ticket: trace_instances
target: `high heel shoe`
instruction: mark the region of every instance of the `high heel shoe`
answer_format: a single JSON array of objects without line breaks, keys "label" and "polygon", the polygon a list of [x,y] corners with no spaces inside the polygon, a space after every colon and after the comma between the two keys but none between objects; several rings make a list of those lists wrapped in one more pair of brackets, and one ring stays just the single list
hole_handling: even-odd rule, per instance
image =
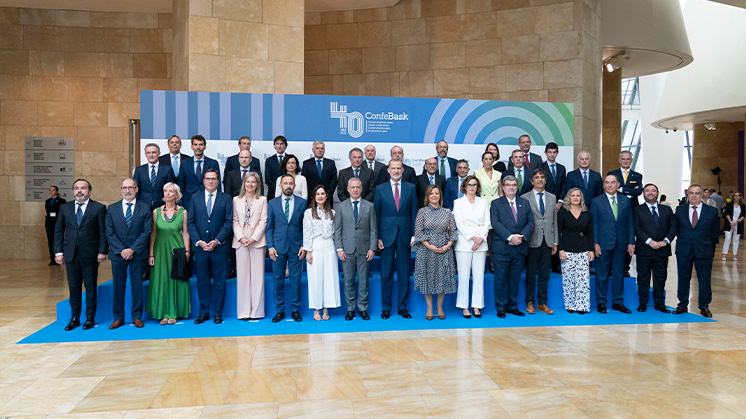
[{"label": "high heel shoe", "polygon": [[477,318],[481,318],[482,316],[481,312],[478,313],[475,308],[474,315]]},{"label": "high heel shoe", "polygon": [[446,317],[444,313],[440,313],[436,316],[441,320],[445,320]]},{"label": "high heel shoe", "polygon": [[464,318],[469,319],[471,318],[471,313],[468,312],[468,310],[466,310],[466,313],[464,313],[462,312]]},{"label": "high heel shoe", "polygon": [[434,316],[432,315],[426,315],[425,318],[429,321],[433,320],[434,318]]}]

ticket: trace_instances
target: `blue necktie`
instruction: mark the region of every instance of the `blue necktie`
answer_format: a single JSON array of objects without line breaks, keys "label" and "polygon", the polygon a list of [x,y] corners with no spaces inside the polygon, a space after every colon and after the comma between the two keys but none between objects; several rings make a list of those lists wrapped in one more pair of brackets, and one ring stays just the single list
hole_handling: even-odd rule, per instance
[{"label": "blue necktie", "polygon": [[153,188],[155,188],[156,178],[156,174],[155,165],[151,165],[150,181]]},{"label": "blue necktie", "polygon": [[355,178],[359,178],[359,175],[360,169],[355,169],[354,172],[354,176]]},{"label": "blue necktie", "polygon": [[77,226],[80,226],[81,222],[82,222],[83,214],[82,208],[83,204],[81,203],[77,203],[78,207],[76,213],[76,220]]},{"label": "blue necktie", "polygon": [[318,160],[316,160],[316,164],[319,177],[320,180],[322,176],[322,163],[320,159]]},{"label": "blue necktie", "polygon": [[430,185],[433,185],[434,183],[434,176],[430,176]]},{"label": "blue necktie", "polygon": [[652,206],[651,209],[653,218],[657,227],[659,224],[659,216],[657,211],[656,210],[656,206]]},{"label": "blue necktie", "polygon": [[463,197],[464,195],[462,191],[462,185],[463,179],[459,178],[458,193],[459,198]]},{"label": "blue necktie", "polygon": [[132,223],[132,203],[126,203],[127,207],[127,209],[125,215],[125,220],[127,227],[130,227]]},{"label": "blue necktie", "polygon": [[358,201],[353,201],[354,206],[353,208],[353,212],[356,223],[358,222],[358,218],[359,214],[358,209]]},{"label": "blue necktie", "polygon": [[197,178],[201,181],[202,179],[202,168],[201,166],[202,162],[203,161],[199,160],[197,162],[197,168],[195,172]]},{"label": "blue necktie", "polygon": [[172,166],[173,172],[175,177],[178,177],[179,169],[179,156],[173,156],[173,161]]},{"label": "blue necktie", "polygon": [[585,187],[587,190],[588,184],[588,178],[587,171],[583,172],[583,179]]},{"label": "blue necktie", "polygon": [[555,164],[552,164],[551,167],[552,176],[554,181],[556,181],[556,171]]},{"label": "blue necktie", "polygon": [[546,215],[545,214],[545,208],[543,198],[543,191],[542,193],[538,193],[539,199],[539,209],[542,216]]},{"label": "blue necktie", "polygon": [[213,199],[213,195],[211,192],[208,197],[207,206],[207,214],[209,218],[211,215]]}]

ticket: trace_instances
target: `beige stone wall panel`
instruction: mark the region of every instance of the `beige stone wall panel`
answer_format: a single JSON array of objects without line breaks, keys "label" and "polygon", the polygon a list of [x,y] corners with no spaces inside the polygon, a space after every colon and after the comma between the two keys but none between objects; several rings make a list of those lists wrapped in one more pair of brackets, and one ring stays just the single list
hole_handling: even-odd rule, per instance
[{"label": "beige stone wall panel", "polygon": [[365,96],[392,96],[394,97],[399,96],[399,74],[395,72],[390,72],[388,73],[374,73],[366,74],[366,81]]},{"label": "beige stone wall panel", "polygon": [[0,24],[7,25],[15,25],[20,24],[20,20],[19,13],[20,9],[16,8],[4,7],[0,7]]},{"label": "beige stone wall panel", "polygon": [[406,45],[396,47],[396,71],[403,71],[424,70],[429,69],[430,59],[429,57],[430,49],[428,44],[422,44],[418,45]]},{"label": "beige stone wall panel", "polygon": [[[539,51],[539,60],[546,61],[564,60],[570,58],[580,57],[581,41],[581,36],[580,32],[573,30],[573,31],[550,33],[552,34],[542,34]],[[590,50],[585,52],[590,54]]]},{"label": "beige stone wall panel", "polygon": [[59,40],[59,48],[63,51],[95,51],[95,29],[87,27],[83,28],[73,27],[60,27],[58,32]]},{"label": "beige stone wall panel", "polygon": [[29,51],[28,54],[29,65],[28,74],[33,75],[58,76],[64,76],[64,53],[60,52],[44,51]]},{"label": "beige stone wall panel", "polygon": [[[25,137],[30,136],[41,136],[42,130],[41,128],[35,125],[7,125],[5,130],[6,136],[6,143],[5,150],[8,151],[12,150],[19,151],[25,151]],[[11,121],[13,123],[19,123]]]},{"label": "beige stone wall panel", "polygon": [[387,9],[385,8],[375,8],[369,9],[357,10],[353,11],[353,18],[354,22],[363,22],[382,21],[386,21],[388,16]]},{"label": "beige stone wall panel", "polygon": [[[133,54],[133,77],[156,78],[162,78],[167,76],[166,54]],[[201,54],[193,54],[197,56]]]},{"label": "beige stone wall panel", "polygon": [[130,12],[126,13],[112,12],[90,12],[91,24],[92,27],[119,28],[159,28],[159,15],[156,13],[140,13]]},{"label": "beige stone wall panel", "polygon": [[263,0],[263,23],[271,25],[277,25],[290,26],[298,28],[303,28],[304,24],[304,11],[305,5],[304,0]]},{"label": "beige stone wall panel", "polygon": [[544,66],[544,89],[550,89],[576,87],[581,87],[583,82],[582,80],[583,72],[583,61],[578,59],[573,60],[557,61],[546,62]]},{"label": "beige stone wall panel", "polygon": [[172,90],[171,79],[165,78],[137,78],[137,84],[138,102],[139,100],[139,92],[142,90]]},{"label": "beige stone wall panel", "polygon": [[453,68],[461,68],[465,66],[465,42],[451,42],[449,43],[436,43],[430,44],[430,68],[434,69]]},{"label": "beige stone wall panel", "polygon": [[[116,153],[112,152],[97,151],[95,152],[82,152],[80,161],[76,160],[76,173],[80,172],[88,177],[95,176],[117,176]],[[94,186],[92,193],[92,198],[94,191],[98,197],[93,199],[102,199],[101,194],[106,193],[105,189]],[[95,181],[91,180],[92,185]],[[118,186],[115,190],[120,188]]]},{"label": "beige stone wall panel", "polygon": [[530,63],[539,61],[540,39],[540,35],[523,35],[525,36],[508,37],[502,39],[502,63],[507,64]]},{"label": "beige stone wall panel", "polygon": [[499,92],[505,90],[505,66],[496,66],[494,67],[475,67],[469,69],[469,91],[473,93],[480,93]]},{"label": "beige stone wall panel", "polygon": [[548,99],[548,90],[532,90],[530,91],[517,91],[509,93],[509,100],[514,101],[531,101],[546,102]]},{"label": "beige stone wall panel", "polygon": [[333,77],[329,75],[325,75],[321,76],[304,76],[304,90],[305,94],[329,94],[333,89]]},{"label": "beige stone wall panel", "polygon": [[95,52],[130,52],[130,38],[129,29],[125,28],[95,28]]},{"label": "beige stone wall panel", "polygon": [[18,50],[23,49],[23,26],[19,25],[4,25],[0,27],[0,49]]},{"label": "beige stone wall panel", "polygon": [[454,15],[456,12],[457,4],[456,6],[457,0],[426,0],[421,3],[421,17],[432,17]]},{"label": "beige stone wall panel", "polygon": [[74,114],[74,126],[107,126],[108,122],[108,111],[106,103],[96,102],[77,102],[73,104]]},{"label": "beige stone wall panel", "polygon": [[[189,8],[188,13],[192,16],[196,16],[213,17],[213,0],[188,0],[188,5]],[[175,0],[178,1],[182,1],[186,2],[187,0]]]},{"label": "beige stone wall panel", "polygon": [[495,12],[486,12],[482,13],[475,13],[462,15],[462,40],[488,39],[498,37],[498,28],[499,24]]},{"label": "beige stone wall panel", "polygon": [[219,50],[219,20],[215,18],[196,16],[192,16],[188,19],[189,27],[188,33],[189,45],[189,52],[194,53],[217,55]]},{"label": "beige stone wall panel", "polygon": [[289,62],[302,63],[304,59],[304,37],[302,28],[270,25],[268,28],[269,48],[269,61],[284,61]]},{"label": "beige stone wall panel", "polygon": [[112,141],[111,129],[105,126],[97,126],[95,127],[77,127],[76,145],[75,143],[76,153],[86,151],[101,151],[112,150],[114,149],[114,145]]},{"label": "beige stone wall panel", "polygon": [[304,94],[304,64],[300,63],[281,62],[277,62],[273,64],[275,68],[274,71],[275,78],[274,87],[274,93],[279,94]]},{"label": "beige stone wall panel", "polygon": [[15,75],[25,75],[29,74],[29,53],[25,51],[10,50],[6,51],[0,51],[0,74]]},{"label": "beige stone wall panel", "polygon": [[460,14],[485,12],[493,10],[492,5],[492,0],[458,0],[455,13]]},{"label": "beige stone wall panel", "polygon": [[318,51],[306,51],[304,61],[305,74],[309,76],[330,74],[329,69],[329,55],[330,51],[326,50],[322,50]]},{"label": "beige stone wall panel", "polygon": [[322,50],[326,48],[325,40],[325,36],[326,32],[325,26],[319,25],[306,25],[304,29],[304,51],[318,50]]},{"label": "beige stone wall panel", "polygon": [[162,49],[164,53],[173,53],[173,29],[162,29],[162,43],[163,47]]},{"label": "beige stone wall panel", "polygon": [[499,37],[494,39],[465,41],[465,67],[476,67],[502,64],[502,41]]},{"label": "beige stone wall panel", "polygon": [[534,19],[533,8],[522,8],[518,9],[499,10],[495,12],[496,30],[496,36],[501,38],[534,34]]},{"label": "beige stone wall panel", "polygon": [[469,94],[469,69],[461,68],[463,69],[450,69],[434,70],[433,73],[434,77],[433,92],[436,97],[452,97],[455,95],[462,95]]},{"label": "beige stone wall panel", "polygon": [[0,77],[0,100],[4,99],[25,100],[31,100],[33,97],[32,79],[27,76],[18,76],[7,75]]},{"label": "beige stone wall panel", "polygon": [[26,255],[24,247],[17,244],[24,239],[24,227],[17,225],[15,226],[0,226],[0,251],[4,256],[4,258],[11,259],[24,259]]},{"label": "beige stone wall panel", "polygon": [[129,119],[139,119],[139,103],[108,103],[108,117],[107,119],[109,127],[129,127]]},{"label": "beige stone wall panel", "polygon": [[258,23],[262,22],[263,14],[263,0],[212,0],[212,16],[227,19],[231,19]]},{"label": "beige stone wall panel", "polygon": [[102,101],[103,93],[103,79],[98,77],[71,77],[68,79],[69,83],[69,100],[75,102],[98,102]]},{"label": "beige stone wall panel", "polygon": [[411,19],[416,19],[421,17],[421,0],[400,0],[397,4],[388,8],[387,13],[388,20]]},{"label": "beige stone wall panel", "polygon": [[67,102],[38,101],[38,124],[41,125],[64,126],[71,124],[73,120],[73,107]]},{"label": "beige stone wall panel", "polygon": [[230,57],[237,57],[259,59],[267,59],[269,56],[269,31],[267,25],[256,24],[248,22],[243,22],[221,19],[219,22],[219,55]]},{"label": "beige stone wall panel", "polygon": [[344,49],[340,50],[329,50],[329,74],[356,74],[361,73],[362,65],[362,53],[361,49]]},{"label": "beige stone wall panel", "polygon": [[264,60],[257,60],[241,58],[226,58],[225,69],[225,87],[229,92],[274,93],[274,64]]},{"label": "beige stone wall panel", "polygon": [[169,29],[173,28],[173,14],[171,13],[159,13],[158,18],[158,27],[164,29]]},{"label": "beige stone wall panel", "polygon": [[37,125],[37,102],[33,101],[9,100],[0,100],[0,124],[7,125],[13,124],[16,125]]},{"label": "beige stone wall panel", "polygon": [[360,96],[365,94],[365,76],[361,74],[352,74],[348,75],[343,75],[333,76],[333,91],[335,95],[353,95]]},{"label": "beige stone wall panel", "polygon": [[430,42],[449,42],[460,41],[462,38],[462,19],[460,15],[450,15],[448,16],[434,17],[425,19],[425,26],[426,34]]},{"label": "beige stone wall panel", "polygon": [[133,77],[134,73],[134,59],[132,54],[110,53],[103,53],[101,56],[101,68],[100,77],[120,77],[122,78]]},{"label": "beige stone wall panel", "polygon": [[330,49],[357,48],[358,46],[358,41],[357,24],[331,24],[326,26],[325,41],[326,39],[326,47]]},{"label": "beige stone wall panel", "polygon": [[64,65],[65,69],[64,74],[66,76],[89,77],[96,77],[100,75],[101,71],[101,62],[103,57],[100,53],[90,52],[66,52],[64,55]]},{"label": "beige stone wall panel", "polygon": [[3,215],[3,217],[0,217],[0,226],[12,226],[20,224],[20,202],[16,201],[0,201],[0,211]]},{"label": "beige stone wall panel", "polygon": [[396,70],[396,50],[391,47],[378,47],[374,48],[363,48],[362,53],[362,73],[371,73],[390,72]]},{"label": "beige stone wall panel", "polygon": [[391,22],[391,45],[404,45],[425,44],[429,42],[427,35],[425,20],[396,20]]},{"label": "beige stone wall panel", "polygon": [[563,3],[537,7],[534,8],[534,32],[539,34],[566,31],[574,29],[574,8],[575,4],[571,2]]},{"label": "beige stone wall panel", "polygon": [[[137,28],[129,30],[130,38],[130,52],[149,53],[147,52],[157,53],[163,51],[163,33],[161,29],[144,29]],[[207,25],[202,29],[206,31],[209,30],[210,26]],[[217,36],[217,31],[215,31],[215,36]]]},{"label": "beige stone wall panel", "polygon": [[190,53],[189,58],[189,90],[196,91],[225,91],[226,83],[226,57],[213,55]]},{"label": "beige stone wall panel", "polygon": [[400,95],[407,97],[432,97],[434,94],[434,78],[432,70],[427,70],[425,71],[413,71],[400,73]]},{"label": "beige stone wall panel", "polygon": [[310,25],[321,25],[321,13],[317,12],[306,12],[304,16],[304,23],[306,27]]},{"label": "beige stone wall panel", "polygon": [[358,26],[358,46],[363,47],[382,47],[391,45],[391,22],[387,22],[372,22],[360,23]]},{"label": "beige stone wall panel", "polygon": [[527,64],[518,64],[506,65],[506,91],[538,90],[543,89],[544,69],[544,63],[531,63]]}]

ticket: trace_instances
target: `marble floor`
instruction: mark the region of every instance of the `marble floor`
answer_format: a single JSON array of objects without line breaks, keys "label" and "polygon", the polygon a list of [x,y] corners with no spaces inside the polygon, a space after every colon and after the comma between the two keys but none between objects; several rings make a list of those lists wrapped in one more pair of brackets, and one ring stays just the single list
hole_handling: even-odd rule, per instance
[{"label": "marble floor", "polygon": [[[45,261],[0,260],[0,417],[59,418],[139,418],[326,417],[513,417],[632,418],[697,417],[734,418],[746,416],[746,331],[746,285],[739,271],[746,272],[746,262],[721,262],[719,253],[713,267],[713,314],[718,323],[449,330],[138,341],[20,345],[15,343],[55,319],[55,304],[68,296],[63,268],[48,268]],[[675,305],[676,268],[671,258],[668,305]],[[111,277],[107,261],[100,266],[101,282]]]}]

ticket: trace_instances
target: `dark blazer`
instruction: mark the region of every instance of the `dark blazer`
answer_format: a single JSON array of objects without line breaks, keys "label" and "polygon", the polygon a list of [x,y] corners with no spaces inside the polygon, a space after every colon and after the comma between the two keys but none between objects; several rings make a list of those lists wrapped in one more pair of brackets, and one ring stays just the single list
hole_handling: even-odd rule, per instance
[{"label": "dark blazer", "polygon": [[80,225],[77,225],[75,214],[75,201],[69,202],[61,206],[55,227],[54,253],[62,253],[67,263],[77,258],[82,262],[97,262],[98,254],[107,254],[108,250],[105,225],[106,207],[102,204],[93,200],[89,200]]},{"label": "dark blazer", "polygon": [[496,170],[501,173],[501,174],[507,170],[507,168],[504,162],[500,161],[497,162],[493,164],[493,169]]},{"label": "dark blazer", "polygon": [[[634,208],[635,215],[634,219],[636,240],[635,254],[639,256],[646,256],[651,257],[657,255],[666,257],[671,256],[671,247],[670,243],[675,239],[678,228],[678,221],[674,216],[673,211],[669,206],[657,204],[656,206],[659,217],[657,226],[651,211],[647,204],[642,204]],[[663,241],[666,237],[669,241],[669,245],[658,249],[654,249],[645,243],[649,239],[656,241]]]},{"label": "dark blazer", "polygon": [[460,189],[459,188],[459,175],[455,175],[448,179],[447,179],[444,193],[443,202],[443,206],[453,211],[454,205],[454,201],[459,198]]},{"label": "dark blazer", "polygon": [[626,251],[628,245],[635,243],[635,235],[633,215],[630,200],[625,196],[617,193],[618,218],[615,221],[611,206],[605,192],[592,200],[590,209],[593,220],[594,242],[600,245],[601,249],[605,251],[613,250],[622,251]]},{"label": "dark blazer", "polygon": [[[458,160],[454,158],[446,156],[447,164],[448,164],[450,168],[451,177],[457,175],[456,168]],[[437,162],[437,167],[436,174],[441,175],[445,177],[447,175],[440,173],[440,157],[436,156],[433,158],[436,158]],[[427,172],[423,164],[423,168],[421,174],[425,174]]]},{"label": "dark blazer", "polygon": [[59,195],[55,200],[54,204],[51,204],[51,198],[48,198],[45,202],[45,210],[46,214],[45,217],[46,221],[56,221],[57,217],[51,217],[49,213],[57,213],[58,215],[62,204],[65,204],[67,201]]},{"label": "dark blazer", "polygon": [[[730,225],[727,220],[726,216],[733,218],[734,207],[734,203],[730,201],[725,207],[723,211],[722,217],[724,221],[723,231],[730,231],[731,229]],[[742,234],[744,226],[744,222],[742,219],[737,225],[737,229],[736,234]],[[746,217],[746,205],[742,204],[740,206],[741,210],[740,217]],[[732,221],[737,221],[736,219]]]},{"label": "dark blazer", "polygon": [[[417,184],[416,183],[416,178],[417,176],[415,170],[410,166],[404,164],[403,168],[402,181],[410,183],[413,185]],[[377,184],[381,184],[390,181],[390,176],[387,170],[388,166],[381,171],[377,179]]]},{"label": "dark blazer", "polygon": [[[521,189],[517,191],[517,195],[520,196],[532,190],[533,190],[533,186],[531,182],[530,175],[530,171],[524,167],[522,173],[522,185]],[[517,177],[515,173],[515,168],[511,166],[502,174],[502,178],[509,175],[512,176]]]},{"label": "dark blazer", "polygon": [[[377,185],[379,180],[381,171],[386,171],[387,166],[383,163],[377,160],[374,163],[374,168],[373,166],[374,174],[374,181]],[[368,161],[369,160],[365,159],[363,161],[363,165],[368,166]]]},{"label": "dark blazer", "polygon": [[303,243],[303,216],[307,205],[307,201],[293,194],[293,211],[289,222],[288,223],[284,213],[283,198],[283,194],[268,202],[267,213],[267,224],[266,231],[267,249],[274,249],[280,254],[286,254],[288,253],[297,254]]},{"label": "dark blazer", "polygon": [[[534,227],[534,223],[529,202],[516,195],[515,202],[517,217],[517,223],[513,215],[510,204],[506,195],[492,201],[490,209],[490,219],[493,232],[490,249],[493,253],[504,254],[509,254],[514,248],[520,255],[526,255],[529,249],[528,244],[530,238]],[[509,245],[507,241],[508,237],[514,234],[520,234],[524,236],[523,242],[518,246]]]},{"label": "dark blazer", "polygon": [[[194,157],[190,157],[182,161],[179,170],[179,176],[177,180],[181,189],[185,206],[191,202],[191,196],[200,190],[204,190],[203,178],[197,178],[194,165]],[[214,169],[218,171],[218,190],[220,190],[220,180],[219,163],[215,160],[205,156],[203,158],[202,173],[203,175],[206,169]]]},{"label": "dark blazer", "polygon": [[306,179],[308,188],[309,196],[311,195],[315,187],[322,183],[326,188],[329,195],[333,194],[337,187],[337,183],[338,175],[334,160],[326,158],[322,158],[322,173],[320,178],[319,176],[315,158],[306,159],[302,164],[301,173]]},{"label": "dark blazer", "polygon": [[197,254],[205,250],[195,244],[200,240],[208,243],[214,239],[221,243],[212,251],[221,253],[228,252],[231,247],[229,236],[232,231],[233,215],[232,198],[228,195],[217,190],[213,204],[213,208],[208,218],[204,190],[194,194],[187,208],[188,214],[187,226],[192,244],[192,251]]},{"label": "dark blazer", "polygon": [[105,220],[107,241],[109,246],[109,252],[108,256],[111,261],[122,261],[121,252],[126,249],[131,249],[134,251],[133,260],[140,260],[144,261],[148,259],[149,246],[149,242],[152,226],[152,211],[150,205],[145,202],[138,199],[133,207],[132,216],[132,225],[127,227],[124,216],[123,201],[118,201],[108,207]]},{"label": "dark blazer", "polygon": [[[239,195],[241,187],[241,171],[240,167],[225,174],[223,191],[227,194],[231,196],[231,198]],[[257,173],[259,175],[260,181],[258,186],[260,190],[260,194],[264,195],[263,185],[261,181],[262,173],[250,168],[249,171]]]},{"label": "dark blazer", "polygon": [[620,168],[607,173],[613,175],[617,178],[622,189],[620,193],[628,197],[631,201],[632,207],[639,205],[638,198],[643,193],[643,176],[638,172],[630,170],[628,175],[626,184],[624,181],[623,174]]},{"label": "dark blazer", "polygon": [[391,246],[394,242],[397,236],[400,235],[408,242],[413,235],[414,226],[418,209],[417,202],[417,197],[414,185],[404,181],[400,183],[400,207],[398,212],[396,209],[393,192],[391,187],[388,183],[378,186],[376,192],[374,200],[375,212],[378,218],[378,237],[383,243],[385,247]]},{"label": "dark blazer", "polygon": [[[540,155],[533,153],[529,152],[529,168],[530,166],[529,172],[534,169],[541,167],[542,163],[542,159]],[[510,171],[513,167],[513,165],[511,159],[508,159],[507,171]]]},{"label": "dark blazer", "polygon": [[715,248],[718,242],[720,226],[720,222],[717,209],[708,205],[701,203],[698,207],[698,221],[695,228],[692,227],[689,215],[689,205],[682,205],[676,208],[675,212],[675,216],[678,222],[678,229],[676,251],[676,256],[712,259],[714,256]]},{"label": "dark blazer", "polygon": [[561,208],[557,213],[558,239],[558,250],[575,253],[580,253],[588,251],[593,252],[595,251],[593,228],[593,223],[590,211],[581,212],[577,220],[570,211]]},{"label": "dark blazer", "polygon": [[[224,169],[223,176],[225,178],[229,172],[240,168],[240,162],[239,164],[238,154],[227,157]],[[255,159],[252,154],[252,159],[249,166],[250,170],[260,173],[260,179],[261,177],[261,173],[260,160],[256,158]]]},{"label": "dark blazer", "polygon": [[136,168],[134,172],[133,178],[138,187],[137,200],[147,203],[152,209],[163,204],[163,186],[167,183],[176,181],[172,169],[170,165],[159,164],[156,173],[156,177],[155,186],[152,185],[150,179],[150,164],[147,163]]},{"label": "dark blazer", "polygon": [[547,177],[547,181],[545,189],[556,197],[558,202],[564,200],[567,192],[567,174],[565,166],[555,162],[556,180],[552,176],[551,170],[549,166],[549,161],[543,162],[541,167],[545,172]]},{"label": "dark blazer", "polygon": [[[426,188],[430,185],[429,176],[426,172],[425,174],[417,175],[416,180],[417,204],[418,209],[424,207],[425,194]],[[442,194],[445,189],[446,185],[446,180],[443,176],[436,174],[434,180],[435,184],[440,188]]]},{"label": "dark blazer", "polygon": [[[363,163],[360,168],[360,172],[359,176],[362,184],[362,191],[361,198],[373,203],[375,193],[376,183],[374,179],[374,171],[370,169]],[[340,203],[350,197],[347,191],[347,183],[354,175],[354,169],[350,166],[340,171],[339,174],[337,186],[337,193]]]},{"label": "dark blazer", "polygon": [[[172,162],[170,153],[162,154],[159,158],[159,163],[163,165],[171,166]],[[187,155],[183,153],[180,153],[180,163],[183,163],[184,160],[191,157],[191,156]]]},{"label": "dark blazer", "polygon": [[566,188],[568,191],[573,188],[576,187],[582,191],[586,205],[590,206],[592,200],[603,193],[603,182],[599,173],[589,168],[588,182],[588,186],[586,189],[580,169],[576,169],[567,173]]},{"label": "dark blazer", "polygon": [[265,160],[265,177],[264,179],[267,186],[267,197],[268,201],[274,198],[275,196],[276,179],[281,176],[280,165],[277,154],[274,154]]}]

